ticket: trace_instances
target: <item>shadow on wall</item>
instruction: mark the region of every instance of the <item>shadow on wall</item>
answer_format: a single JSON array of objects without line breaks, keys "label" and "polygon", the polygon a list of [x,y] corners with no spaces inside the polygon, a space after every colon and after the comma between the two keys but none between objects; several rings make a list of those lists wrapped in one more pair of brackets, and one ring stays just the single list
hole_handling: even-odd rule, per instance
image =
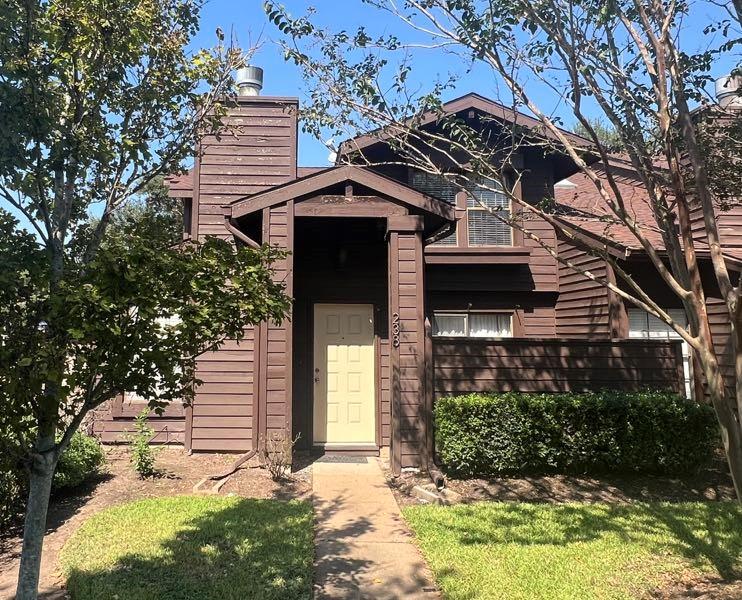
[{"label": "shadow on wall", "polygon": [[[140,600],[159,598],[214,600],[233,599],[308,599],[312,597],[312,543],[311,506],[304,502],[281,502],[265,500],[218,498],[180,497],[140,502],[115,508],[93,518],[72,538],[68,556],[62,558],[67,574],[67,586],[74,600],[109,598]],[[178,511],[192,512],[198,516],[178,520]],[[171,534],[168,528],[174,514],[176,523]]]},{"label": "shadow on wall", "polygon": [[644,388],[682,390],[683,380],[679,343],[660,340],[597,341],[583,340],[520,338],[494,341],[470,339],[435,338],[433,344],[436,395],[482,392],[502,392],[509,391],[536,392],[597,391],[601,389],[618,389],[633,391]]}]

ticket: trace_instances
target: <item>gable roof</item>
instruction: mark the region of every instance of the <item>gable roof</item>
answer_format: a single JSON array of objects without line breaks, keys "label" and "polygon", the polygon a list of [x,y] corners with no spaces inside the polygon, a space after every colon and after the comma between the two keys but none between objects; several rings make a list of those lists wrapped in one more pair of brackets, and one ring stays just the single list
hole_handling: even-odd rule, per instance
[{"label": "gable roof", "polygon": [[353,182],[373,190],[390,199],[451,222],[455,221],[455,208],[448,203],[418,191],[397,181],[360,166],[347,165],[345,166],[333,167],[312,173],[303,177],[235,201],[227,205],[231,211],[232,218],[238,218],[268,207],[279,205],[295,198],[318,192],[331,186],[346,182]]},{"label": "gable roof", "polygon": [[[442,115],[449,115],[474,110],[478,111],[500,121],[519,125],[532,130],[535,136],[552,141],[557,141],[556,137],[551,131],[547,130],[537,118],[533,117],[474,92],[470,92],[460,97],[444,103],[440,110],[428,110],[419,117],[421,125],[430,124],[440,119]],[[385,138],[390,136],[384,132],[384,128],[379,128],[369,133],[345,141],[341,144],[338,154],[338,163],[342,157],[362,150],[378,143],[383,143]],[[560,128],[561,132],[572,142],[583,148],[589,149],[594,146],[590,140],[567,130]],[[407,118],[404,123],[410,122],[413,118]]]},{"label": "gable roof", "polygon": [[[568,185],[555,185],[555,193],[557,218],[574,231],[583,234],[583,242],[595,244],[613,253],[619,253],[626,257],[632,254],[643,255],[644,250],[636,237],[627,226],[616,218],[590,179],[583,173],[579,173],[567,179]],[[629,163],[618,157],[610,163],[611,172],[627,208],[632,214],[643,234],[652,245],[660,251],[664,251],[665,247],[661,231],[655,220],[649,196],[637,173]],[[701,237],[702,231],[693,229],[697,253],[701,258],[709,255],[708,243]],[[724,252],[731,265],[738,265],[742,260],[742,248],[725,248]],[[605,178],[605,168],[601,163],[591,167],[600,177]],[[605,186],[608,193],[613,195],[610,186]]]}]

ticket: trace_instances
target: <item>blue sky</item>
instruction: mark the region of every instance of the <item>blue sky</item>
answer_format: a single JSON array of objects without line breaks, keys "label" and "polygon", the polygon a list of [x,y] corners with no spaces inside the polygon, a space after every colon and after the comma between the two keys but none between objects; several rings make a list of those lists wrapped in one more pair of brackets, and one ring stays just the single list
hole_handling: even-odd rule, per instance
[{"label": "blue sky", "polygon": [[[254,62],[265,70],[265,83],[263,91],[264,95],[297,96],[302,99],[303,82],[297,68],[283,60],[282,53],[276,42],[282,35],[268,20],[263,10],[263,0],[209,0],[203,9],[201,30],[194,42],[195,48],[214,45],[216,28],[220,27],[227,33],[234,31],[240,44],[245,48],[260,37],[264,43]],[[395,33],[406,39],[410,34],[408,30],[393,18],[365,5],[359,0],[315,0],[311,2],[283,0],[283,4],[295,17],[304,14],[310,5],[316,9],[315,22],[336,31],[342,29],[353,31],[362,25],[375,34]],[[441,52],[433,55],[427,54],[414,64],[414,79],[424,85],[439,76],[443,78],[462,68],[460,61]],[[461,76],[456,91],[449,94],[455,97],[474,90],[486,96],[497,97],[497,84],[486,69],[476,69],[471,73]],[[713,17],[718,18],[722,12],[704,3],[686,20],[686,42],[697,43],[696,51],[709,41],[701,31]],[[318,141],[309,136],[300,134],[299,145],[299,165],[327,165],[328,150]],[[567,126],[574,121],[569,110],[561,107],[544,90],[536,92],[535,99],[543,109],[554,109]],[[714,65],[713,76],[727,75],[739,58],[738,54]]]}]

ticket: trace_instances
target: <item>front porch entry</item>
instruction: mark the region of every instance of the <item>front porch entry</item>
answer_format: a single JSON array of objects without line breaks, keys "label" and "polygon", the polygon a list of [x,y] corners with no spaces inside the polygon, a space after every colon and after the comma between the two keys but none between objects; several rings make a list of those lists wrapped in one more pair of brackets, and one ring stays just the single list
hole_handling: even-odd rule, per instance
[{"label": "front porch entry", "polygon": [[403,467],[425,466],[432,451],[432,386],[427,383],[424,326],[425,313],[423,248],[426,242],[450,230],[456,219],[455,207],[370,170],[351,165],[330,168],[240,200],[224,208],[229,228],[251,245],[257,243],[239,232],[261,233],[260,241],[289,250],[288,257],[274,267],[274,277],[283,282],[294,301],[290,320],[263,325],[258,347],[257,436],[289,430],[299,449],[327,448],[332,451],[378,454],[380,447],[389,447],[391,470],[398,474]]},{"label": "front porch entry", "polygon": [[372,447],[376,446],[376,433],[375,356],[373,306],[369,304],[314,304],[313,433],[313,444],[328,450],[342,446],[361,445]]}]

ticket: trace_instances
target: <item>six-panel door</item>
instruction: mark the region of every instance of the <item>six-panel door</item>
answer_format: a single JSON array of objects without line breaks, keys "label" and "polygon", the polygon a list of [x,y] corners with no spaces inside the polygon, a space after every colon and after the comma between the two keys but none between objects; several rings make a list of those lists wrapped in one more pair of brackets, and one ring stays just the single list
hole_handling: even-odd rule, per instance
[{"label": "six-panel door", "polygon": [[374,444],[376,424],[373,307],[368,305],[347,304],[343,305],[314,304],[314,444],[327,446],[357,444]]}]

